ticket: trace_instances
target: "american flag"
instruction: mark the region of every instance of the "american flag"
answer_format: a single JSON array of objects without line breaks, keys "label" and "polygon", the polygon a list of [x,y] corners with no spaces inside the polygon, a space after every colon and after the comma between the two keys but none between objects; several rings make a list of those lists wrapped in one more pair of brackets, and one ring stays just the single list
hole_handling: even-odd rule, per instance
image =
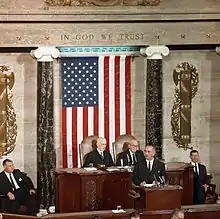
[{"label": "american flag", "polygon": [[122,134],[131,134],[131,128],[131,57],[123,55],[124,56],[109,56],[87,57],[61,57],[62,89],[62,144],[63,168],[80,167],[79,145],[82,141],[84,137],[94,135],[107,138],[107,149],[111,153],[113,152],[112,145],[116,138]]}]

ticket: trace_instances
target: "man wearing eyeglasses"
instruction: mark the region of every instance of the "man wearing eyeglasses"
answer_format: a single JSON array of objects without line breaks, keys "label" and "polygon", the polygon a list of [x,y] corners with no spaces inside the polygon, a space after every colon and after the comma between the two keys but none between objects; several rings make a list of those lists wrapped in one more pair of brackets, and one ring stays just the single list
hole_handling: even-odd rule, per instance
[{"label": "man wearing eyeglasses", "polygon": [[139,151],[139,146],[138,142],[139,141],[135,140],[135,139],[128,143],[128,148],[124,151],[120,153],[117,159],[116,164],[118,166],[133,166],[139,161],[140,161],[142,157],[144,160],[144,155],[142,151],[140,149]]}]

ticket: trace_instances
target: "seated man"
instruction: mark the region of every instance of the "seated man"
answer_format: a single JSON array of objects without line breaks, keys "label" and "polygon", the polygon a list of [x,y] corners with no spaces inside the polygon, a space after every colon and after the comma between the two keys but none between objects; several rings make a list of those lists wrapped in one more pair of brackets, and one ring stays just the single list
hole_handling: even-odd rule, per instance
[{"label": "seated man", "polygon": [[144,159],[139,162],[134,166],[133,175],[133,182],[137,185],[143,186],[146,184],[150,184],[159,182],[160,184],[165,183],[165,167],[164,163],[160,162],[159,160],[155,159],[155,154],[156,152],[154,146],[150,145],[147,145],[144,151],[146,159]]},{"label": "seated man", "polygon": [[171,219],[184,219],[185,218],[183,210],[179,209],[174,209]]},{"label": "seated man", "polygon": [[104,165],[108,167],[113,166],[114,166],[114,162],[113,162],[111,154],[107,151],[105,150],[106,148],[106,139],[101,137],[97,139],[97,143],[96,144],[97,148],[90,152],[87,156],[84,163],[83,167],[92,167],[90,166],[97,167],[99,165]]},{"label": "seated man", "polygon": [[208,179],[207,178],[207,174],[206,167],[203,165],[199,163],[199,154],[197,150],[192,150],[190,153],[191,164],[194,166],[194,204],[205,204],[205,198],[206,200],[205,193],[206,192],[208,187],[207,183]]},{"label": "seated man", "polygon": [[116,164],[118,166],[130,166],[134,165],[139,161],[144,158],[144,155],[142,151],[140,150],[138,150],[138,142],[137,140],[133,140],[129,143],[128,144],[128,148],[124,151],[120,153],[117,159]]},{"label": "seated man", "polygon": [[0,194],[6,196],[4,199],[5,211],[11,213],[18,213],[18,209],[19,209],[21,205],[25,205],[27,208],[27,213],[30,215],[36,215],[36,204],[35,197],[32,196],[36,194],[34,187],[34,186],[30,178],[23,173],[18,169],[15,169],[12,161],[8,159],[4,159],[3,164],[4,169],[0,174]]}]

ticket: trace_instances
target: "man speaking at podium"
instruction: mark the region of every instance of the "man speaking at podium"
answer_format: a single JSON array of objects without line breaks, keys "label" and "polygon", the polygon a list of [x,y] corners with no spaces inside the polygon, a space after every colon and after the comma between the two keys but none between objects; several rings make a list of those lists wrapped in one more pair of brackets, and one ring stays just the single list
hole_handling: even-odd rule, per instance
[{"label": "man speaking at podium", "polygon": [[155,157],[156,150],[155,150],[154,146],[150,145],[147,145],[145,148],[144,152],[145,156],[146,159],[144,159],[140,161],[135,165],[133,173],[133,182],[137,185],[143,186],[146,184],[158,183],[164,184],[165,182],[165,165],[157,159]]}]

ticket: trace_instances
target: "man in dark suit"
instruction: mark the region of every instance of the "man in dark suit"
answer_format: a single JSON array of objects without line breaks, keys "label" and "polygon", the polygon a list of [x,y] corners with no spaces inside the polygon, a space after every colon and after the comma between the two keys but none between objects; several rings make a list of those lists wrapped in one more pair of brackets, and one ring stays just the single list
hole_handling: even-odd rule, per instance
[{"label": "man in dark suit", "polygon": [[96,146],[97,144],[97,148],[90,152],[87,156],[84,163],[83,167],[89,167],[93,166],[94,167],[98,167],[100,165],[105,165],[107,167],[114,166],[114,162],[113,162],[111,154],[107,151],[105,150],[106,148],[106,139],[104,138],[98,138],[97,141]]},{"label": "man in dark suit", "polygon": [[159,160],[155,159],[155,152],[156,154],[155,148],[151,145],[147,145],[144,151],[146,159],[144,159],[140,161],[134,166],[133,175],[133,182],[137,185],[144,186],[145,184],[160,183],[165,183],[165,167],[164,163],[160,162]]},{"label": "man in dark suit", "polygon": [[207,174],[206,167],[203,165],[199,163],[199,154],[197,150],[192,150],[190,153],[191,164],[194,166],[194,204],[204,204],[205,202],[205,192],[206,192],[208,187],[207,182]]},{"label": "man in dark suit", "polygon": [[118,166],[133,166],[139,161],[142,159],[144,159],[144,155],[142,151],[140,150],[138,150],[139,145],[137,140],[132,140],[132,141],[128,143],[128,148],[124,151],[120,153],[117,159],[116,164]]},{"label": "man in dark suit", "polygon": [[36,206],[35,197],[34,197],[36,192],[34,188],[34,186],[31,180],[26,174],[22,173],[19,169],[15,169],[12,161],[8,159],[4,159],[3,164],[4,169],[0,174],[0,193],[1,195],[5,195],[4,202],[5,200],[5,211],[11,213],[17,213],[19,208],[21,205],[25,205],[27,208],[27,213],[30,215],[36,215]]}]

